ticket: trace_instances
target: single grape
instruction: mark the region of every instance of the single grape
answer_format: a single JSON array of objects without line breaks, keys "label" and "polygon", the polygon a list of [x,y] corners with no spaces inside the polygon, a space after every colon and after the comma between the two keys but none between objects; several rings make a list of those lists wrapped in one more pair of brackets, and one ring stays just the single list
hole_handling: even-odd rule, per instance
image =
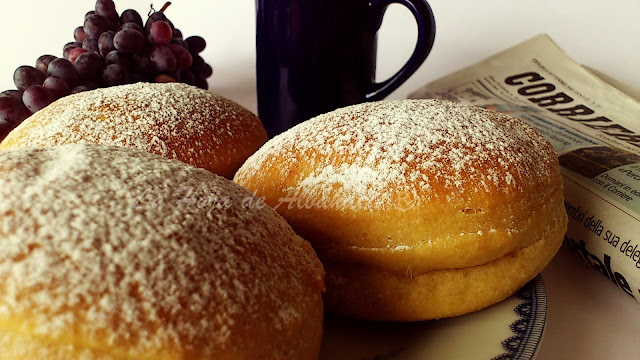
[{"label": "single grape", "polygon": [[92,90],[92,89],[86,86],[82,85],[81,85],[73,88],[70,93],[72,94],[76,94],[80,92],[82,92]]},{"label": "single grape", "polygon": [[153,22],[150,28],[149,33],[149,42],[156,45],[166,45],[170,42],[173,37],[173,31],[171,27],[167,21],[158,20]]},{"label": "single grape", "polygon": [[24,105],[22,101],[22,97],[18,98],[14,96],[0,96],[0,122],[7,122],[17,126],[20,123],[29,116],[32,114]]},{"label": "single grape", "polygon": [[23,103],[32,114],[39,110],[45,107],[51,103],[56,100],[54,93],[49,89],[41,85],[34,85],[25,90],[23,94]]},{"label": "single grape", "polygon": [[130,83],[132,83],[145,82],[146,80],[142,74],[135,72],[130,74]]},{"label": "single grape", "polygon": [[116,33],[113,39],[113,43],[116,49],[121,52],[134,54],[140,52],[144,48],[145,44],[144,36],[139,32],[135,30],[129,29],[123,29]]},{"label": "single grape", "polygon": [[93,10],[89,11],[85,14],[84,18],[85,22],[87,18],[91,16],[96,14],[97,13]]},{"label": "single grape", "polygon": [[87,52],[78,56],[73,65],[75,69],[78,74],[80,80],[87,81],[100,81],[104,64],[101,56],[94,52]]},{"label": "single grape", "polygon": [[152,62],[148,53],[144,52],[142,53],[133,55],[134,67],[134,72],[139,73],[147,81],[151,81],[155,76],[157,72]]},{"label": "single grape", "polygon": [[202,89],[207,90],[208,88],[208,83],[206,79],[201,76],[195,76],[195,86],[196,86]]},{"label": "single grape", "polygon": [[208,64],[204,60],[201,55],[193,55],[193,62],[190,69],[194,75],[203,77],[206,79],[213,74],[213,68]]},{"label": "single grape", "polygon": [[98,45],[100,54],[104,57],[105,56],[110,52],[116,49],[115,48],[113,41],[115,35],[115,31],[108,31],[101,34],[101,35],[98,40]]},{"label": "single grape", "polygon": [[209,65],[210,64],[204,63],[202,68],[200,70],[199,75],[206,79],[206,78],[210,77],[213,73],[213,68]]},{"label": "single grape", "polygon": [[72,63],[75,62],[76,59],[80,54],[88,52],[86,49],[82,48],[78,47],[80,48],[75,48],[69,52],[68,61]]},{"label": "single grape", "polygon": [[125,23],[120,26],[119,30],[128,29],[136,30],[137,31],[141,33],[143,33],[143,31],[142,27],[135,23],[129,22],[127,23]]},{"label": "single grape", "polygon": [[78,75],[75,69],[73,64],[67,60],[62,58],[57,58],[52,61],[49,65],[47,72],[49,76],[56,76],[64,80],[68,83],[70,87],[75,86],[78,80]]},{"label": "single grape", "polygon": [[176,70],[176,59],[171,50],[166,46],[159,45],[153,47],[150,56],[151,61],[154,66],[158,71],[163,72],[171,72]]},{"label": "single grape", "polygon": [[190,69],[194,74],[195,75],[200,74],[200,73],[203,68],[205,63],[204,59],[200,56],[198,55],[194,55],[192,52],[192,65]]},{"label": "single grape", "polygon": [[187,38],[186,37],[185,41],[188,45],[188,47],[189,51],[193,54],[198,54],[203,51],[206,47],[206,42],[202,37],[198,36],[191,36]]},{"label": "single grape", "polygon": [[55,56],[51,55],[41,55],[36,61],[36,68],[45,74],[47,73],[47,69],[49,64],[52,60],[56,58]]},{"label": "single grape", "polygon": [[183,47],[188,50],[188,45],[183,39],[177,38],[173,38],[170,42],[170,44],[176,44]]},{"label": "single grape", "polygon": [[183,35],[181,31],[179,29],[175,28],[173,34],[173,38],[176,39],[183,39]]},{"label": "single grape", "polygon": [[22,91],[16,90],[6,90],[0,93],[0,97],[8,97],[16,99],[16,100],[21,101],[22,97]]},{"label": "single grape", "polygon": [[69,85],[62,79],[56,76],[50,76],[46,78],[43,84],[44,87],[52,91],[56,99],[69,95],[70,91]]},{"label": "single grape", "polygon": [[113,64],[118,64],[128,69],[134,69],[134,61],[130,55],[120,52],[116,50],[112,50],[104,59],[105,66]]},{"label": "single grape", "polygon": [[115,4],[113,0],[97,0],[95,4],[95,10],[96,14],[100,15],[105,16],[112,13],[117,13]]},{"label": "single grape", "polygon": [[74,31],[74,38],[76,42],[82,42],[85,40],[87,36],[85,32],[84,31],[83,26],[78,26]]},{"label": "single grape", "polygon": [[74,41],[66,43],[63,47],[63,50],[69,48],[69,47],[74,48],[83,46],[81,42]]},{"label": "single grape", "polygon": [[114,86],[126,84],[130,82],[130,75],[128,70],[124,67],[118,64],[112,64],[107,66],[104,70],[103,75],[103,81],[106,86]]},{"label": "single grape", "polygon": [[121,15],[120,16],[120,21],[123,25],[127,23],[133,23],[137,25],[142,29],[143,25],[143,23],[142,19],[140,15],[136,10],[132,9],[128,9],[124,11],[123,11]]},{"label": "single grape", "polygon": [[191,67],[192,63],[192,57],[189,51],[185,48],[179,45],[175,44],[169,44],[168,46],[171,51],[176,59],[176,66],[177,70],[185,70]]},{"label": "single grape", "polygon": [[95,52],[99,52],[99,48],[98,41],[96,38],[91,38],[87,37],[83,42],[82,44],[82,48],[88,50],[86,51]]},{"label": "single grape", "polygon": [[192,71],[187,69],[180,72],[180,75],[181,81],[189,85],[195,85],[195,77]]},{"label": "single grape", "polygon": [[25,65],[19,67],[14,71],[13,78],[15,86],[18,90],[23,91],[29,87],[35,85],[42,85],[42,84],[46,77],[46,75],[39,70],[34,67]]},{"label": "single grape", "polygon": [[110,22],[104,17],[100,15],[96,14],[97,15],[92,15],[87,18],[86,19],[83,27],[84,31],[88,37],[98,38],[104,32],[110,30],[112,26]]},{"label": "single grape", "polygon": [[0,117],[0,141],[1,141],[17,126],[14,124],[3,120],[1,116]]},{"label": "single grape", "polygon": [[163,11],[157,11],[153,13],[147,18],[147,19],[144,27],[147,34],[149,33],[152,25],[155,21],[164,21],[168,22],[168,20]]},{"label": "single grape", "polygon": [[116,8],[115,3],[111,0],[97,0],[95,4],[95,13],[104,17],[109,20],[109,22],[113,24],[113,26],[119,26],[119,17]]},{"label": "single grape", "polygon": [[75,48],[82,47],[82,43],[78,42],[70,42],[66,44],[65,44],[63,48],[63,58],[68,59],[69,55],[70,52]]}]

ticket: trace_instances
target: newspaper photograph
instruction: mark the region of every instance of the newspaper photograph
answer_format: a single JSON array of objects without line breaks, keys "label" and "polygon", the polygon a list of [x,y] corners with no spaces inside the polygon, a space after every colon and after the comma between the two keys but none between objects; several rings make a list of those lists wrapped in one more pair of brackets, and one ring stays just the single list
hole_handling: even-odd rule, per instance
[{"label": "newspaper photograph", "polygon": [[640,302],[640,102],[595,74],[594,70],[586,68],[575,62],[547,36],[543,34],[493,56],[476,64],[428,84],[409,95],[410,98],[434,98],[471,104],[518,117],[539,131],[553,146],[558,156],[564,183],[565,207],[570,220],[563,244],[626,293]]}]

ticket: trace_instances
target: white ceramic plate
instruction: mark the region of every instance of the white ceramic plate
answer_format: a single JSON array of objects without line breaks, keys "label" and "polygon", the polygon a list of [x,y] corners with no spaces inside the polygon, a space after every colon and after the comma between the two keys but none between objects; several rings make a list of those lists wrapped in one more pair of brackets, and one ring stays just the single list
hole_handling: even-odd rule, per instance
[{"label": "white ceramic plate", "polygon": [[514,295],[499,303],[483,310],[462,316],[453,318],[413,323],[388,323],[370,322],[328,317],[325,322],[325,332],[320,359],[325,360],[474,360],[529,360],[533,359],[541,341],[546,320],[547,310],[546,294],[542,278],[539,275]]}]

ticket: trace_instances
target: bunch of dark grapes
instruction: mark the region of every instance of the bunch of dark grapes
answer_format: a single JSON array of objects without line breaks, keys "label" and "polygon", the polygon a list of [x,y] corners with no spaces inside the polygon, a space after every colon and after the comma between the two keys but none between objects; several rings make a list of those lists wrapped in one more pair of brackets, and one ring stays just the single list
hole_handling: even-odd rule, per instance
[{"label": "bunch of dark grapes", "polygon": [[67,95],[102,87],[106,87],[138,82],[181,82],[207,89],[207,78],[212,75],[213,70],[199,54],[204,50],[206,43],[202,37],[192,36],[184,39],[182,34],[165,15],[169,1],[158,11],[152,9],[145,23],[137,11],[129,8],[118,15],[113,0],[96,0],[95,11],[89,11],[85,16],[83,25],[73,31],[74,41],[63,46],[62,57],[43,55],[36,60],[35,66],[24,65],[15,70],[13,77],[17,89],[0,92],[0,141],[14,128],[30,115],[58,99]]}]

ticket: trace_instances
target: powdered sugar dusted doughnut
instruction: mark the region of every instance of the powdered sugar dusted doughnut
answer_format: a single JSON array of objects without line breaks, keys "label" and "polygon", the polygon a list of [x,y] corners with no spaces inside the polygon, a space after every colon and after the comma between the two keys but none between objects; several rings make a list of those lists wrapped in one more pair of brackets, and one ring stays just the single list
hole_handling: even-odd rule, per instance
[{"label": "powdered sugar dusted doughnut", "polygon": [[[411,320],[455,315],[484,307],[504,298],[537,274],[558,249],[566,225],[561,179],[556,155],[550,144],[533,129],[516,118],[474,107],[434,100],[399,100],[360,104],[321,115],[297,126],[269,141],[241,167],[233,180],[262,196],[286,218],[299,235],[310,241],[327,267],[327,306],[334,311],[372,319]],[[457,269],[475,272],[445,286],[436,279],[446,279],[443,274]],[[510,262],[511,272],[493,271],[506,267],[497,263],[511,257],[519,260]],[[376,275],[389,280],[383,288],[374,287]],[[400,296],[403,288],[406,293],[423,294],[410,299]],[[361,274],[377,274],[365,282]],[[425,306],[429,304],[446,303],[451,306]],[[410,287],[423,285],[421,292]],[[517,255],[535,244],[535,248]]]},{"label": "powdered sugar dusted doughnut", "polygon": [[24,147],[42,147],[83,142],[131,147],[179,160],[230,178],[249,155],[256,151],[268,138],[259,119],[249,111],[234,102],[196,87],[180,83],[138,83],[129,85],[103,88],[64,97],[31,116],[13,131],[0,145],[0,149]]},{"label": "powdered sugar dusted doughnut", "polygon": [[75,144],[46,149],[23,149],[0,152],[0,351],[2,358],[18,360],[85,359],[233,359],[241,358],[317,359],[322,331],[322,266],[308,243],[297,236],[284,220],[268,207],[246,206],[250,193],[229,181],[207,171],[132,149],[91,144]]}]

